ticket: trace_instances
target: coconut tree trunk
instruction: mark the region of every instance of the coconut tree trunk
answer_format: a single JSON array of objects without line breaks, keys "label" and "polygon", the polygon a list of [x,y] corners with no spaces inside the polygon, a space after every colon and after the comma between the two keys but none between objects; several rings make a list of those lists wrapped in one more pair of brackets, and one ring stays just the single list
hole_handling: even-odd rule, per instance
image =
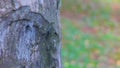
[{"label": "coconut tree trunk", "polygon": [[60,20],[60,0],[0,0],[0,68],[62,68],[61,63],[61,40]]}]

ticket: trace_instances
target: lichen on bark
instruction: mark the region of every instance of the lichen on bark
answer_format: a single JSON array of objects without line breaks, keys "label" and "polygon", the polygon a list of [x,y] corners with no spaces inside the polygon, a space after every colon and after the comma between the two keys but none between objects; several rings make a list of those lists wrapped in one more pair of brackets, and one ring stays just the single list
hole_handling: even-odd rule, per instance
[{"label": "lichen on bark", "polygon": [[56,57],[57,53],[57,46],[54,44],[60,40],[57,39],[59,39],[58,35],[55,31],[52,24],[50,23],[39,13],[32,12],[28,6],[23,6],[16,10],[14,10],[10,12],[3,17],[1,18],[0,25],[0,67],[5,68],[58,68],[59,64],[59,59],[58,61]]},{"label": "lichen on bark", "polygon": [[60,14],[59,9],[60,0],[19,0],[0,0],[0,68],[62,68],[61,63],[61,38],[60,21],[60,17],[59,19]]}]

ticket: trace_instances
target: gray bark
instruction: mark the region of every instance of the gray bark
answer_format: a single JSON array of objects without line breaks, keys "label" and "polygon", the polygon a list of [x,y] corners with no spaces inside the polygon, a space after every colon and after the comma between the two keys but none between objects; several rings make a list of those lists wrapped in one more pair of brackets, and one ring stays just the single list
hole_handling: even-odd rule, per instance
[{"label": "gray bark", "polygon": [[61,63],[61,52],[60,54],[61,48],[61,38],[60,17],[60,11],[59,13],[60,7],[60,0],[0,0],[0,68],[62,68]]}]

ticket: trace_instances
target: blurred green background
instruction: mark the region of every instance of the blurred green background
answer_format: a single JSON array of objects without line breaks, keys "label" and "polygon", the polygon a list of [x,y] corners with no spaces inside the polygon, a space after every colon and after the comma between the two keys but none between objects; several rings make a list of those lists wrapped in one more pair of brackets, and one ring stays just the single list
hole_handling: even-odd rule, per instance
[{"label": "blurred green background", "polygon": [[66,68],[120,68],[120,0],[62,0],[61,16],[62,30],[63,38],[62,55],[63,67]]}]

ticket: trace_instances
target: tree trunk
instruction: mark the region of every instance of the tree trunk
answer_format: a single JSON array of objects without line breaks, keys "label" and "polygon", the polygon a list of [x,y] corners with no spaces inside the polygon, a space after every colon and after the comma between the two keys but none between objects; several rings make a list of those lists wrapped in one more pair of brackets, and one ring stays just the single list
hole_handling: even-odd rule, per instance
[{"label": "tree trunk", "polygon": [[60,0],[0,0],[0,68],[62,68],[61,63],[61,40],[60,19],[60,11],[59,13],[60,7]]}]

